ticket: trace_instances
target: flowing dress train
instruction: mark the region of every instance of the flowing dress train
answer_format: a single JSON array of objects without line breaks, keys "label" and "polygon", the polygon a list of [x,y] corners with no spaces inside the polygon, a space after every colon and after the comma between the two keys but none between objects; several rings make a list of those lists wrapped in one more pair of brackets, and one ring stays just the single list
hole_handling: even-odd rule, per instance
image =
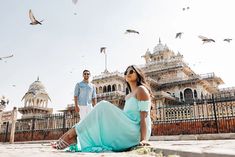
[{"label": "flowing dress train", "polygon": [[85,152],[93,152],[116,151],[123,151],[129,148],[139,144],[140,140],[140,111],[147,111],[148,113],[146,119],[147,132],[146,137],[147,141],[149,139],[151,132],[151,124],[150,113],[151,101],[139,101],[133,96],[126,100],[125,105],[123,111],[111,103],[106,101],[102,101],[97,104],[92,111],[88,114],[86,118],[81,121],[74,126],[77,136],[77,145],[78,151]]}]

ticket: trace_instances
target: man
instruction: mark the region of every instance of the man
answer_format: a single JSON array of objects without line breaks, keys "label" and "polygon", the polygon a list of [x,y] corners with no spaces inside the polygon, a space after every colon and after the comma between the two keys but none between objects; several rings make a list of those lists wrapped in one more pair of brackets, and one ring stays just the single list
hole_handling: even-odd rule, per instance
[{"label": "man", "polygon": [[80,116],[80,121],[86,117],[89,112],[90,112],[97,102],[96,97],[96,90],[95,86],[91,83],[89,82],[90,72],[89,70],[84,70],[83,73],[83,81],[80,82],[76,84],[74,93],[75,111],[75,112],[79,112]]}]

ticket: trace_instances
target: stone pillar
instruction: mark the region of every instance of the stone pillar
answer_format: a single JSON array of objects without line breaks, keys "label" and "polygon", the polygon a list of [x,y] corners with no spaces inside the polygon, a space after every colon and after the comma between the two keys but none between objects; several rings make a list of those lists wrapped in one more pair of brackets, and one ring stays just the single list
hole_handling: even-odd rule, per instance
[{"label": "stone pillar", "polygon": [[10,144],[13,144],[14,142],[15,129],[15,125],[17,118],[17,109],[18,108],[14,107],[12,113],[12,118],[11,116],[12,121],[11,119],[12,123],[10,137]]}]

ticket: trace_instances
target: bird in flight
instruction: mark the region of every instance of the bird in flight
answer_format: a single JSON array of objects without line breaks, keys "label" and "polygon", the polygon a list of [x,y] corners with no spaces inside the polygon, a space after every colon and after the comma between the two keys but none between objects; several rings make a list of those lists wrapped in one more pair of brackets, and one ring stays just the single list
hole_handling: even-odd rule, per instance
[{"label": "bird in flight", "polygon": [[191,8],[190,7],[186,7],[186,8],[182,8],[183,12],[184,11],[187,9],[187,10]]},{"label": "bird in flight", "polygon": [[139,34],[139,32],[135,30],[127,29],[125,33],[125,34],[130,33],[135,33]]},{"label": "bird in flight", "polygon": [[230,38],[229,38],[228,38],[224,39],[225,42],[226,40],[229,44],[232,39]]},{"label": "bird in flight", "polygon": [[8,56],[0,57],[0,60],[3,60],[4,59],[13,57],[13,55]]},{"label": "bird in flight", "polygon": [[106,49],[106,47],[101,47],[100,49],[100,53],[105,53]]},{"label": "bird in flight", "polygon": [[184,32],[178,32],[177,34],[176,32],[176,37],[174,38],[180,38],[181,40],[181,37],[183,33]]},{"label": "bird in flight", "polygon": [[201,40],[202,38],[203,44],[205,43],[214,42],[215,42],[215,40],[211,38],[208,38],[200,35],[198,36]]},{"label": "bird in flight", "polygon": [[31,22],[30,25],[35,25],[39,24],[42,25],[42,23],[40,23],[44,20],[39,21],[37,20],[36,19],[33,14],[30,8],[29,13],[29,17]]},{"label": "bird in flight", "polygon": [[[2,96],[0,99],[0,105],[4,106],[6,106],[6,104],[9,104],[9,100],[4,97],[6,96]],[[0,106],[0,107],[1,107],[2,106]]]}]

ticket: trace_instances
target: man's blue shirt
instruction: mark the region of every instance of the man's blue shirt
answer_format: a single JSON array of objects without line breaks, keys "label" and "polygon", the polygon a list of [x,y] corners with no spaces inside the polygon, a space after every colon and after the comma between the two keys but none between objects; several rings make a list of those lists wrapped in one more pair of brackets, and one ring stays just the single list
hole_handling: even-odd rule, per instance
[{"label": "man's blue shirt", "polygon": [[78,97],[78,105],[85,106],[93,105],[92,104],[92,99],[95,98],[96,98],[96,91],[95,86],[91,83],[87,83],[83,81],[78,83],[77,83],[75,87],[74,93],[75,94],[73,95]]}]

